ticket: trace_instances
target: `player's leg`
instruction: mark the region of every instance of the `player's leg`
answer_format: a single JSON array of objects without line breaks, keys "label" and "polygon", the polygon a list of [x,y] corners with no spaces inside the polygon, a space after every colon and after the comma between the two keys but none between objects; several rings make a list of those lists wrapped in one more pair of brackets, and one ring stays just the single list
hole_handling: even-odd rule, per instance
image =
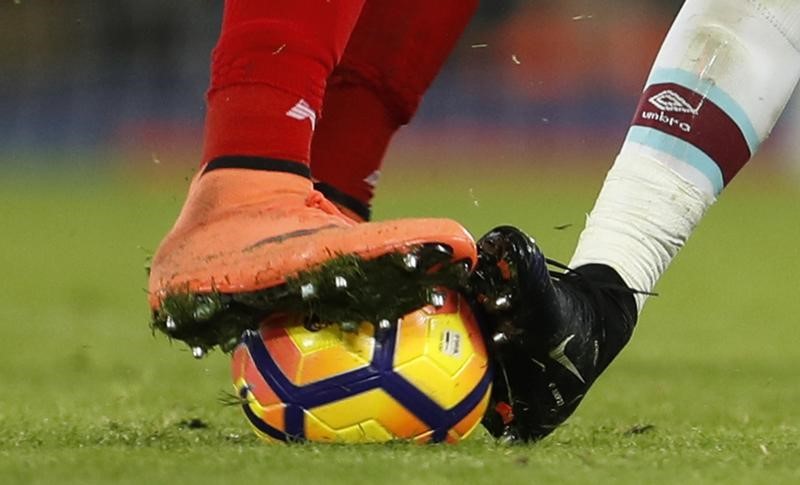
[{"label": "player's leg", "polygon": [[[497,401],[508,401],[505,425],[497,414],[492,424],[496,434],[505,431],[530,439],[544,436],[572,413],[593,381],[627,342],[646,297],[717,196],[755,152],[775,124],[800,77],[800,3],[793,1],[688,0],[674,23],[655,62],[627,138],[590,215],[570,264],[573,270],[553,281],[547,274],[545,261],[531,240],[512,228],[499,229],[479,243],[482,251],[478,275],[524,298],[498,309],[497,298],[503,295],[486,290],[484,297],[502,318],[512,323],[497,339],[510,338],[507,366],[510,388],[498,387]],[[513,276],[494,268],[511,264]],[[633,295],[626,287],[641,291]]]},{"label": "player's leg", "polygon": [[[150,275],[149,300],[154,313],[154,326],[202,350],[215,344],[232,345],[245,327],[257,326],[255,316],[274,311],[305,311],[329,321],[351,318],[373,318],[381,308],[396,314],[410,308],[393,308],[376,292],[368,291],[373,279],[389,277],[405,278],[408,295],[424,294],[419,289],[453,276],[431,270],[454,268],[440,262],[474,259],[474,245],[469,234],[457,223],[447,220],[396,221],[356,225],[313,188],[308,165],[312,133],[322,106],[326,82],[341,57],[364,2],[360,0],[319,1],[315,0],[226,0],[221,36],[212,57],[203,163],[190,188],[187,200],[175,226],[162,242],[154,258]],[[397,254],[431,246],[411,259],[407,269]],[[336,258],[340,255],[355,255],[359,258]]]},{"label": "player's leg", "polygon": [[313,177],[319,181],[317,188],[340,206],[362,219],[369,219],[371,201],[384,154],[391,139],[399,127],[409,122],[416,111],[423,95],[437,74],[477,7],[477,0],[383,0],[366,3],[340,63],[329,80],[321,119],[313,138],[311,156]]}]

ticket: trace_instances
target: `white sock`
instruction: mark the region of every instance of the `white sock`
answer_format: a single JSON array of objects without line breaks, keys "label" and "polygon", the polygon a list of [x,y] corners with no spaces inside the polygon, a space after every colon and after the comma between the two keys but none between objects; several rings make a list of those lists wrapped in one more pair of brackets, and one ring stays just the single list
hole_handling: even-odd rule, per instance
[{"label": "white sock", "polygon": [[[672,27],[654,64],[633,123],[619,155],[606,180],[570,263],[571,268],[591,263],[606,264],[618,271],[627,284],[635,289],[650,292],[716,197],[767,137],[784,108],[800,77],[800,0],[687,0]],[[637,305],[640,312],[647,296],[637,295]]]}]

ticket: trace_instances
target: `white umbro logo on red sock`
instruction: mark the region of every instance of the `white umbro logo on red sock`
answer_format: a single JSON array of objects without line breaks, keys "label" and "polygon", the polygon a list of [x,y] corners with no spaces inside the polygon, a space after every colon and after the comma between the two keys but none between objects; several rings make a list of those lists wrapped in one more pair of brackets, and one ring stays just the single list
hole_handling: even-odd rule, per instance
[{"label": "white umbro logo on red sock", "polygon": [[694,107],[675,91],[667,89],[649,98],[648,101],[661,110],[667,112],[674,112],[685,113],[694,115],[698,115],[701,106]]},{"label": "white umbro logo on red sock", "polygon": [[316,113],[304,99],[300,99],[290,110],[286,112],[286,115],[291,118],[302,121],[307,119],[311,121],[312,131],[315,129],[316,119]]}]

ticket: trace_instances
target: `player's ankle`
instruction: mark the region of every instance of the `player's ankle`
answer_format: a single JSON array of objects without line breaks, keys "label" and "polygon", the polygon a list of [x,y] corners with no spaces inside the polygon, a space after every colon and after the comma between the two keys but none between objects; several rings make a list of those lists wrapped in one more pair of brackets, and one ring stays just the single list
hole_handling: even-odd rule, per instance
[{"label": "player's ankle", "polygon": [[295,196],[300,197],[304,200],[313,191],[313,185],[310,179],[304,175],[285,171],[263,170],[231,167],[209,170],[203,169],[196,178],[189,195],[190,199],[202,200],[205,207],[212,210],[220,208],[245,205],[268,201],[275,197]]}]

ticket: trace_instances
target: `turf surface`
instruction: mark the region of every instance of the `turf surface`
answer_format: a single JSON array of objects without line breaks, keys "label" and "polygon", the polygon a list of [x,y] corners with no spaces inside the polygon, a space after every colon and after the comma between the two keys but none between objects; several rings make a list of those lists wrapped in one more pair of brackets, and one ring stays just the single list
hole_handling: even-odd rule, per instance
[{"label": "turf surface", "polygon": [[[220,398],[230,388],[226,357],[217,353],[195,362],[184,347],[149,333],[144,291],[144,259],[170,225],[182,201],[186,174],[173,172],[154,177],[104,172],[86,168],[58,174],[7,174],[0,182],[0,262],[5,273],[0,293],[0,483],[303,483],[530,483],[534,481],[640,483],[800,483],[800,301],[797,281],[800,274],[800,182],[778,175],[743,174],[712,211],[657,290],[663,295],[650,301],[631,345],[598,383],[575,417],[552,437],[535,446],[499,447],[482,435],[460,446],[266,446],[252,436],[238,409],[221,405]],[[403,215],[448,215],[461,219],[477,234],[500,222],[517,224],[534,233],[551,256],[567,260],[601,179],[602,169],[569,173],[499,166],[477,173],[424,164],[427,183],[412,182],[412,169],[388,171],[376,212],[379,218]]]}]

